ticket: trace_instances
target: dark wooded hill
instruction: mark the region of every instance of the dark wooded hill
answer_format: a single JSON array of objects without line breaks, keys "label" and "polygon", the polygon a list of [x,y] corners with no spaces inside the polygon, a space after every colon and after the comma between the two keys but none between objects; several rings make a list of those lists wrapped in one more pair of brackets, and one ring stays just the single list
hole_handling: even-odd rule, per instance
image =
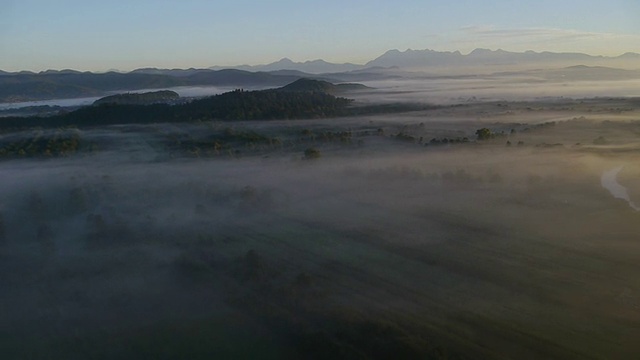
[{"label": "dark wooded hill", "polygon": [[114,104],[143,105],[147,105],[159,103],[165,103],[178,100],[180,98],[179,94],[173,91],[165,90],[160,91],[141,93],[129,93],[112,95],[96,100],[93,105]]},{"label": "dark wooded hill", "polygon": [[327,84],[313,80],[309,80],[303,90],[291,90],[296,88],[291,86],[286,92],[283,88],[255,91],[238,90],[177,105],[161,104],[142,105],[132,104],[106,104],[81,108],[71,112],[48,117],[7,117],[0,120],[0,128],[57,127],[75,126],[82,127],[121,124],[135,124],[173,122],[256,120],[322,118],[419,110],[431,107],[426,105],[407,104],[356,106],[351,106],[353,100],[333,95],[321,90],[316,91],[308,89],[323,89]]}]

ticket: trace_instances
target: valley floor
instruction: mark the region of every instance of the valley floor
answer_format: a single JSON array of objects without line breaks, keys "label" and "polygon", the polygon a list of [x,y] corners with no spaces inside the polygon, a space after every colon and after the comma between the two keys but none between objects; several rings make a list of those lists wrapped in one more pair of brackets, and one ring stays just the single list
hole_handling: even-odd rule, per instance
[{"label": "valley floor", "polygon": [[[473,103],[405,114],[320,120],[132,125],[76,129],[28,130],[0,135],[0,351],[3,359],[282,358],[572,359],[628,359],[640,354],[640,213],[602,187],[602,174],[622,166],[615,180],[640,204],[640,103],[634,99],[603,99]],[[476,131],[485,128],[491,136],[477,141]]]}]

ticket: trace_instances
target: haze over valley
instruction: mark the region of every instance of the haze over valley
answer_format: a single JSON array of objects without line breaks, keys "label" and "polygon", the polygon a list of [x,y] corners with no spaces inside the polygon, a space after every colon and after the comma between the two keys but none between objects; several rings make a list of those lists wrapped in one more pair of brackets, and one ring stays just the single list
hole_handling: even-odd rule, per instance
[{"label": "haze over valley", "polygon": [[0,111],[0,359],[634,359],[640,354],[640,52],[636,2],[560,1],[530,5],[493,0],[480,6],[409,1],[401,6],[375,1],[364,6],[329,1],[315,8],[301,2],[187,2],[115,1],[108,5],[66,0],[55,6],[40,0],[0,5],[0,54]]},{"label": "haze over valley", "polygon": [[176,89],[192,96],[196,88],[209,89],[201,91],[200,95],[210,95],[237,88],[261,89],[285,85],[301,78],[311,78],[335,82],[369,82],[398,79],[403,80],[429,80],[429,84],[444,78],[513,80],[517,83],[551,83],[566,86],[566,82],[634,80],[640,79],[639,54],[628,53],[615,57],[593,56],[575,53],[526,52],[520,53],[495,50],[477,49],[467,55],[456,52],[419,51],[409,50],[402,52],[393,49],[363,65],[329,63],[321,60],[296,63],[286,59],[264,66],[240,66],[228,68],[214,67],[203,69],[171,69],[142,68],[127,73],[113,72],[101,73],[81,72],[73,70],[50,70],[37,73],[28,72],[0,73],[0,108],[32,106],[34,101],[73,98],[95,98],[119,92],[155,89]]}]

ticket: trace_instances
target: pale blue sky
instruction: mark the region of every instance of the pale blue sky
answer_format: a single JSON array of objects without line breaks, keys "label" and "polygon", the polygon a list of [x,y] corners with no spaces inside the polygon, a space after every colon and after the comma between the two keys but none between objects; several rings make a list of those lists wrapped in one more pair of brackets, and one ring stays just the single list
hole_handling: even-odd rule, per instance
[{"label": "pale blue sky", "polygon": [[640,0],[459,0],[439,1],[326,0],[322,1],[288,0],[257,1],[151,0],[116,0],[102,1],[78,0],[0,0],[0,69],[7,71],[74,68],[81,70],[103,71],[112,68],[126,70],[142,67],[183,68],[219,65],[262,64],[288,57],[297,62],[321,58],[333,62],[365,63],[390,49],[416,49],[459,50],[466,54],[477,47],[515,51],[533,50],[584,52],[596,55],[617,55],[627,52],[640,52]]}]

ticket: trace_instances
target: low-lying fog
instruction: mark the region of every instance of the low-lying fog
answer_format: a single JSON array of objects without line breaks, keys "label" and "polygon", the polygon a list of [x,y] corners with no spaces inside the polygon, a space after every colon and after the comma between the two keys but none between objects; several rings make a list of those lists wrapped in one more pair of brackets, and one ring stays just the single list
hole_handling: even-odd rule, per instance
[{"label": "low-lying fog", "polygon": [[640,79],[597,81],[547,81],[539,78],[520,76],[496,76],[472,78],[419,79],[407,80],[362,81],[363,84],[376,89],[375,91],[356,93],[352,97],[358,100],[376,103],[411,102],[422,102],[427,101],[434,104],[456,104],[466,102],[491,101],[510,101],[525,100],[530,101],[547,100],[555,98],[632,97],[640,97]]},{"label": "low-lying fog", "polygon": [[[612,80],[603,79],[598,81],[577,75],[565,78],[562,74],[549,78],[547,73],[524,72],[498,73],[483,75],[465,75],[449,76],[423,73],[399,72],[394,79],[353,81],[374,88],[369,91],[362,91],[339,95],[370,103],[423,102],[434,104],[457,104],[462,102],[527,100],[532,101],[556,98],[625,97],[640,97],[640,79],[634,77]],[[240,87],[246,90],[264,90],[267,86],[184,86],[165,89],[177,92],[181,97],[190,98],[217,95]],[[73,107],[90,105],[101,97],[87,97],[72,99],[59,99],[14,103],[0,103],[0,110],[15,109],[30,106],[50,106]],[[159,89],[124,90],[110,92],[105,95],[128,92],[137,93],[161,90]],[[328,80],[338,83],[340,76],[327,74]],[[564,69],[556,69],[557,73]]]},{"label": "low-lying fog", "polygon": [[[52,106],[69,107],[88,106],[102,97],[84,97],[82,98],[58,99],[11,103],[0,103],[0,110],[16,109],[33,106]],[[231,91],[238,88],[233,86],[229,87],[225,86],[186,86],[182,87],[175,87],[164,89],[174,91],[182,97],[192,98],[216,95]],[[141,93],[153,91],[157,91],[159,89],[147,89],[129,90],[123,89],[123,90],[108,92],[104,96],[123,93]],[[259,90],[264,89],[264,87],[255,87],[247,90]]]},{"label": "low-lying fog", "polygon": [[[1,146],[34,136],[78,136],[81,148],[74,154],[56,158],[10,158],[0,162],[0,346],[7,359],[90,358],[436,358],[629,358],[638,353],[640,310],[640,213],[610,192],[603,179],[603,174],[625,188],[630,201],[640,202],[640,130],[638,101],[598,99],[563,103],[543,101],[475,104],[404,114],[343,119],[106,127],[81,130],[29,131],[0,135]],[[544,87],[535,87],[525,94],[501,86],[484,90],[479,80],[476,88],[452,82],[442,90],[416,89],[405,96],[425,102],[452,97],[499,98],[513,93],[528,98]],[[384,94],[361,100],[404,99],[405,93],[383,89]],[[476,130],[487,127],[494,138],[477,141]],[[547,91],[560,95],[561,86]]]}]

